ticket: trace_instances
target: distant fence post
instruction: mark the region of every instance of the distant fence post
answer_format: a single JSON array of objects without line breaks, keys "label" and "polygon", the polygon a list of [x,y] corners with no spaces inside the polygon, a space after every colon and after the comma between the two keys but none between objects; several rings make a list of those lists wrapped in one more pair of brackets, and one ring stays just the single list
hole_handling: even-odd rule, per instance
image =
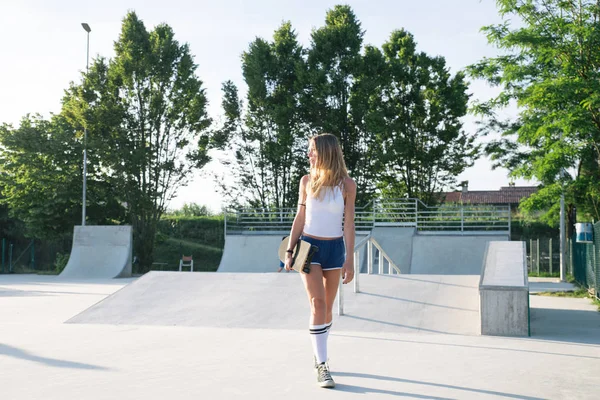
[{"label": "distant fence post", "polygon": [[533,259],[534,261],[533,250],[533,239],[530,239],[529,256],[529,268],[530,272],[533,272],[534,268]]},{"label": "distant fence post", "polygon": [[508,227],[509,237],[509,241],[512,240],[511,233],[512,235],[512,229],[511,224],[512,222],[511,207],[512,206],[508,205]]},{"label": "distant fence post", "polygon": [[35,242],[32,238],[31,249],[31,254],[30,261],[31,269],[35,270]]},{"label": "distant fence post", "polygon": [[553,268],[552,251],[552,238],[550,238],[549,241],[549,270],[551,276],[553,272]]},{"label": "distant fence post", "polygon": [[415,227],[418,231],[419,227],[419,223],[418,214],[419,213],[418,206],[418,199],[416,199],[414,200],[415,206]]},{"label": "distant fence post", "polygon": [[9,246],[9,272],[11,273],[13,272],[12,267],[12,256],[13,246],[12,242]]},{"label": "distant fence post", "polygon": [[536,239],[536,259],[537,273],[539,277],[540,271],[540,254],[539,243],[540,243],[539,239],[540,238]]},{"label": "distant fence post", "polygon": [[2,240],[2,252],[1,261],[2,273],[6,272],[5,271],[5,254],[6,248],[5,250],[6,244],[6,240],[4,237]]}]

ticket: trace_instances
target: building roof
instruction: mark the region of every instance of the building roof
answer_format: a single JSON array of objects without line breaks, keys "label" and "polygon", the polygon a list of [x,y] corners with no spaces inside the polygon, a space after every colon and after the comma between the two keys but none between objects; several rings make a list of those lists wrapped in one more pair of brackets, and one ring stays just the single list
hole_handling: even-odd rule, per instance
[{"label": "building roof", "polygon": [[465,190],[445,193],[445,201],[448,202],[472,204],[518,204],[523,198],[527,198],[539,189],[535,186],[523,186],[519,187],[515,186],[507,186],[495,191],[491,190],[483,191],[473,191]]}]

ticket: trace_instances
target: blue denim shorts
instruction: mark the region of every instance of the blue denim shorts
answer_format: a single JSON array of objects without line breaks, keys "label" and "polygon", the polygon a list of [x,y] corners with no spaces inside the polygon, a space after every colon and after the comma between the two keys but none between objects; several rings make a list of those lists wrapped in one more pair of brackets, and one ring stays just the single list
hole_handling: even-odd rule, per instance
[{"label": "blue denim shorts", "polygon": [[321,240],[302,235],[301,239],[314,245],[319,247],[319,251],[314,254],[311,264],[319,264],[323,270],[328,270],[341,269],[345,262],[346,258],[344,241],[342,237],[330,240]]}]

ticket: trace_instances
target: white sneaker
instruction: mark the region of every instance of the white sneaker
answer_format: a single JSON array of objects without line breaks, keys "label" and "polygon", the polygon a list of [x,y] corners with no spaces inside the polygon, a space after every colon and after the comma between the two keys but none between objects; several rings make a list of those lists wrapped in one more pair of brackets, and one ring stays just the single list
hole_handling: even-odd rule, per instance
[{"label": "white sneaker", "polygon": [[324,362],[319,364],[318,364],[316,368],[317,372],[317,383],[320,387],[325,388],[335,388],[335,383],[329,371],[328,365]]}]

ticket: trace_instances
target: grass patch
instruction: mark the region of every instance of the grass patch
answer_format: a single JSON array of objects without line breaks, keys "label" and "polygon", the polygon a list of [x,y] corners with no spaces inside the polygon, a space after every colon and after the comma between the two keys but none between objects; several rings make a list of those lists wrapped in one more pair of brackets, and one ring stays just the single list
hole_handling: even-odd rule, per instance
[{"label": "grass patch", "polygon": [[579,286],[575,291],[557,292],[548,292],[530,293],[533,295],[553,297],[572,298],[586,298],[591,300],[593,304],[597,307],[597,311],[600,311],[600,301],[592,294],[586,289]]},{"label": "grass patch", "polygon": [[206,271],[213,272],[217,270],[223,253],[223,249],[187,240],[179,239],[169,238],[155,245],[154,254],[154,263],[150,270],[169,271],[177,271],[179,268],[179,262],[182,255],[193,255],[194,265],[194,271]]},{"label": "grass patch", "polygon": [[[527,277],[531,277],[552,278],[560,278],[560,272],[554,272],[551,274],[547,272],[540,272],[539,274],[536,272],[529,272]],[[573,275],[567,274],[566,277],[566,282],[571,283],[576,283]]]},{"label": "grass patch", "polygon": [[531,293],[540,296],[557,297],[581,298],[591,298],[587,290],[580,288],[579,288],[574,291],[547,292]]},{"label": "grass patch", "polygon": [[551,277],[560,278],[560,272],[554,272],[551,274],[548,272],[540,272],[539,274],[536,272],[529,272],[528,275],[530,277]]},{"label": "grass patch", "polygon": [[51,270],[44,270],[32,269],[28,266],[26,266],[18,264],[19,265],[13,265],[12,273],[8,271],[8,266],[5,267],[5,270],[6,274],[27,274],[48,275],[57,275],[60,273],[55,270],[49,269]]}]

